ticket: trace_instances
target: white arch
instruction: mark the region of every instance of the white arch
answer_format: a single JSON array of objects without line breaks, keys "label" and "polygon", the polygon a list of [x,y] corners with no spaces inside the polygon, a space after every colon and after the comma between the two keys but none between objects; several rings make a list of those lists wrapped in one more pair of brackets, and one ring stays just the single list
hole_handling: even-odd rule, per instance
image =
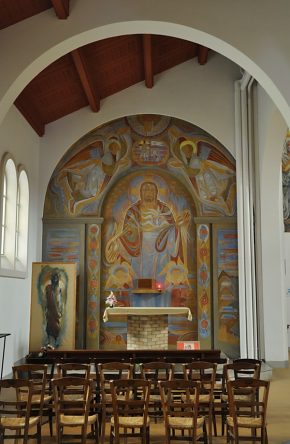
[{"label": "white arch", "polygon": [[241,66],[257,79],[272,99],[290,127],[290,91],[288,79],[290,78],[290,42],[287,36],[288,19],[290,10],[289,2],[284,2],[283,8],[278,8],[269,0],[256,0],[254,6],[252,0],[245,0],[233,5],[231,0],[220,0],[219,2],[186,0],[178,8],[175,0],[138,0],[122,0],[122,8],[118,0],[88,0],[84,2],[71,0],[71,13],[67,21],[56,20],[52,10],[46,11],[20,23],[1,31],[0,56],[6,63],[1,75],[0,94],[0,123],[15,99],[23,89],[40,71],[55,60],[73,49],[91,42],[118,35],[136,33],[150,33],[168,35],[193,41],[207,46],[224,55]]}]

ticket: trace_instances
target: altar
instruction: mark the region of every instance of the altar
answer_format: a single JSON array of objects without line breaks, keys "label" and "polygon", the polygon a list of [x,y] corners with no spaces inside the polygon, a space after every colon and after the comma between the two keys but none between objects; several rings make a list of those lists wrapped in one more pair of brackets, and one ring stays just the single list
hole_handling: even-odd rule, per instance
[{"label": "altar", "polygon": [[127,332],[127,350],[146,350],[150,349],[155,350],[168,350],[168,315],[181,316],[185,316],[190,322],[192,319],[192,315],[190,309],[186,307],[115,307],[113,308],[106,308],[103,317],[104,323],[119,316],[127,316],[128,323]]}]

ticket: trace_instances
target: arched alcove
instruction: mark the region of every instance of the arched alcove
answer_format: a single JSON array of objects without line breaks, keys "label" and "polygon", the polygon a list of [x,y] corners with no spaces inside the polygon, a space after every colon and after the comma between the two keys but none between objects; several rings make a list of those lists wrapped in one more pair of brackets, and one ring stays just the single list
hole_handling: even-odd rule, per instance
[{"label": "arched alcove", "polygon": [[[69,149],[55,169],[47,189],[44,211],[43,259],[47,261],[72,259],[78,263],[79,282],[78,299],[78,345],[93,348],[100,346],[106,348],[125,347],[125,324],[121,325],[122,333],[114,331],[114,327],[101,327],[105,296],[112,290],[116,290],[122,305],[137,305],[132,292],[139,284],[137,279],[148,279],[160,285],[163,292],[155,302],[170,306],[187,305],[193,310],[193,323],[176,322],[172,319],[169,345],[174,348],[178,339],[191,337],[200,340],[202,348],[219,347],[233,355],[238,354],[239,338],[238,325],[236,195],[235,161],[226,149],[215,139],[200,128],[181,120],[165,116],[146,114],[118,119],[95,129],[81,138]],[[145,185],[148,199],[155,204],[144,212]],[[138,304],[147,296],[138,294]],[[116,341],[106,340],[113,335]],[[143,237],[148,240],[142,244]]]}]

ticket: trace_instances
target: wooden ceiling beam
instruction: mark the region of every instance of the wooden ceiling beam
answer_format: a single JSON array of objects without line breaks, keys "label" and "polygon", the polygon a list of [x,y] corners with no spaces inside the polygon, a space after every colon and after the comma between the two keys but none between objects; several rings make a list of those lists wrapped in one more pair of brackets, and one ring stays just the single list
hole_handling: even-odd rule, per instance
[{"label": "wooden ceiling beam", "polygon": [[51,0],[52,5],[56,14],[59,19],[67,19],[69,15],[69,0]]},{"label": "wooden ceiling beam", "polygon": [[98,94],[96,94],[94,86],[86,64],[86,62],[80,49],[73,50],[71,53],[74,64],[82,85],[83,89],[88,101],[92,111],[97,112],[100,110],[100,98]]},{"label": "wooden ceiling beam", "polygon": [[26,100],[26,98],[21,94],[15,101],[14,103],[17,108],[27,121],[37,134],[41,137],[44,135],[45,131],[45,126],[44,122],[40,119],[39,114],[33,105]]},{"label": "wooden ceiling beam", "polygon": [[208,54],[209,50],[207,47],[200,45],[198,47],[198,63],[201,65],[203,65],[207,63]]},{"label": "wooden ceiling beam", "polygon": [[143,34],[143,50],[144,64],[145,84],[147,88],[152,88],[154,84],[153,68],[152,55],[152,38],[151,34]]}]

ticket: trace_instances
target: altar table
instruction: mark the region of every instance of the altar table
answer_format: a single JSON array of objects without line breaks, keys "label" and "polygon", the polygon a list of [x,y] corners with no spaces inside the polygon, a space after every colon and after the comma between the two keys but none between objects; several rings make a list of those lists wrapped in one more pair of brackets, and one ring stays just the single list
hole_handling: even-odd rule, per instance
[{"label": "altar table", "polygon": [[127,328],[127,350],[150,350],[168,350],[168,315],[181,316],[186,316],[190,322],[192,318],[191,310],[187,307],[116,307],[112,308],[106,308],[103,317],[104,323],[118,316],[127,316],[128,321]]}]

